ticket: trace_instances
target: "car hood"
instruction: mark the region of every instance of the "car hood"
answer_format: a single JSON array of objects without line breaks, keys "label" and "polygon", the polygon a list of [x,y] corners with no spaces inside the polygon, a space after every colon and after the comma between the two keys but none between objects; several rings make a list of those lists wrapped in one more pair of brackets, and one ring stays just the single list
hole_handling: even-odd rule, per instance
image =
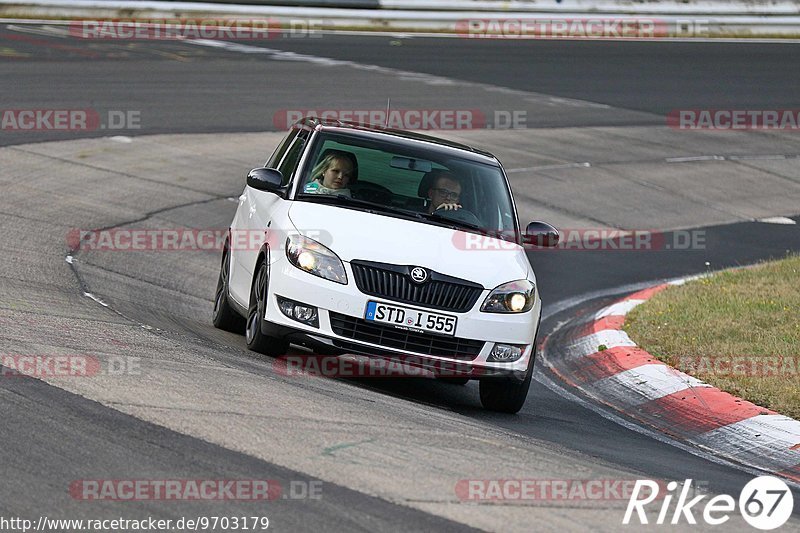
[{"label": "car hood", "polygon": [[294,201],[287,214],[295,228],[308,237],[321,242],[346,262],[357,259],[391,264],[421,266],[448,275],[479,283],[489,290],[508,281],[534,278],[527,258],[521,246],[512,243],[453,229],[351,209],[309,202]]}]

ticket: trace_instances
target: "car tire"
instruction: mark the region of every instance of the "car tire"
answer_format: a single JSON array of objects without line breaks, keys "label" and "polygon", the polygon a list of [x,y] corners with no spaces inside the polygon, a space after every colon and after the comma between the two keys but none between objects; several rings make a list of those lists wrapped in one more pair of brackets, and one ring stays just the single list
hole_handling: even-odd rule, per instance
[{"label": "car tire", "polygon": [[215,294],[214,305],[212,313],[212,322],[215,327],[224,330],[236,333],[240,333],[244,331],[245,321],[231,306],[228,299],[229,295],[230,253],[228,241],[226,241],[223,251],[218,281]]},{"label": "car tire", "polygon": [[525,377],[522,381],[500,378],[480,380],[479,387],[479,393],[482,406],[486,409],[504,413],[514,414],[520,411],[526,400],[532,378],[534,358],[534,354],[531,354],[530,362],[527,369]]},{"label": "car tire", "polygon": [[248,349],[270,356],[285,354],[290,344],[284,340],[267,335],[263,333],[263,326],[268,292],[269,274],[268,259],[264,258],[258,265],[252,284],[246,324],[245,338]]}]

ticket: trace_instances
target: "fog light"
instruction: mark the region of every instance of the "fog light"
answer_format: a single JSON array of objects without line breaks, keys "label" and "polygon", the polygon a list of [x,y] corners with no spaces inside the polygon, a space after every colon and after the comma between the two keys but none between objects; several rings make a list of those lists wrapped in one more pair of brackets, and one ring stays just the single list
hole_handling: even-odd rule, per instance
[{"label": "fog light", "polygon": [[279,306],[281,310],[287,317],[294,318],[293,311],[294,307],[294,303],[292,301],[283,299],[278,297]]},{"label": "fog light", "polygon": [[312,326],[318,328],[319,326],[318,315],[317,308],[278,296],[277,297],[278,306],[283,314],[292,319]]},{"label": "fog light", "polygon": [[510,345],[497,343],[493,348],[487,359],[490,362],[512,362],[518,360],[524,353],[526,345]]},{"label": "fog light", "polygon": [[298,320],[302,322],[310,323],[316,319],[317,313],[316,308],[302,305],[294,305],[294,317]]}]

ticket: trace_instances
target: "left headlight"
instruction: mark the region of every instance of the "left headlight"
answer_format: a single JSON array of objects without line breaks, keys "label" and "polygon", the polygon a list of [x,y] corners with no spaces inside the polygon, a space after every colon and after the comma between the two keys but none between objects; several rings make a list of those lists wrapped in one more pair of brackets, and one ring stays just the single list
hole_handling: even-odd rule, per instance
[{"label": "left headlight", "polygon": [[500,313],[521,313],[529,311],[534,305],[535,301],[535,285],[531,282],[527,280],[519,280],[500,285],[490,292],[481,307],[481,311],[485,312]]},{"label": "left headlight", "polygon": [[342,284],[348,284],[346,273],[341,259],[332,251],[320,243],[301,235],[292,235],[287,238],[286,245],[286,256],[294,266],[311,274]]}]

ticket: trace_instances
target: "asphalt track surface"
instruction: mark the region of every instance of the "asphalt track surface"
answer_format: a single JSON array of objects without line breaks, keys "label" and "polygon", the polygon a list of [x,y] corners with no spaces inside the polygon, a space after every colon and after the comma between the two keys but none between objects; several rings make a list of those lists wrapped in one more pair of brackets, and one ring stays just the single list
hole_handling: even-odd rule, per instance
[{"label": "asphalt track surface", "polygon": [[[263,56],[183,43],[89,43],[52,35],[0,28],[3,72],[1,109],[77,108],[139,110],[144,128],[123,134],[271,131],[276,114],[285,108],[382,108],[388,94],[398,108],[519,109],[475,97],[482,83],[536,94],[531,104],[537,127],[663,126],[665,112],[678,108],[799,108],[798,47],[782,44],[494,42],[349,36],[269,41],[268,48],[352,61],[470,82],[450,85],[402,80],[392,83],[368,71],[356,82],[348,70],[310,68],[305,61],[280,62]],[[0,380],[2,419],[0,445],[11,460],[3,462],[0,507],[3,516],[70,516],[155,515],[161,518],[215,514],[252,514],[252,504],[237,502],[217,504],[182,502],[89,503],[70,500],[64,487],[77,478],[224,479],[255,478],[309,481],[309,459],[288,448],[272,461],[243,446],[219,445],[221,439],[197,437],[191,430],[177,431],[114,403],[114,390],[103,394],[78,393],[28,378]],[[468,427],[494,435],[504,450],[540,448],[541,470],[522,464],[526,477],[599,475],[586,469],[595,463],[606,477],[626,472],[653,479],[703,479],[711,492],[736,494],[753,475],[687,452],[646,434],[624,428],[577,400],[579,391],[558,394],[559,385],[539,369],[525,409],[513,418],[485,412],[478,407],[475,383],[462,388],[420,381],[288,383],[294,395],[311,398],[307,410],[324,413],[322,401],[330,401],[338,418],[341,404],[370,402],[371,416],[396,418],[396,408],[449,429]],[[226,368],[251,374],[257,386],[279,386],[268,362],[247,355],[241,338],[214,331],[202,314],[208,311],[217,258],[211,254],[182,263],[107,258],[86,254],[73,272],[56,249],[40,284],[66,287],[85,303],[63,306],[61,320],[76,323],[96,313],[97,305],[79,296],[88,287],[125,317],[106,318],[110,326],[141,323],[158,329],[159,342],[187,346]],[[531,257],[546,305],[542,333],[550,331],[561,320],[637,284],[753,262],[800,250],[797,226],[743,222],[702,227],[708,245],[702,250],[646,252],[533,252]],[[323,500],[281,500],[265,509],[274,527],[283,530],[413,530],[464,529],[470,522],[487,529],[527,529],[517,522],[526,510],[469,506],[455,502],[452,492],[438,496],[457,510],[445,512],[428,494],[419,502],[394,496],[391,490],[366,490],[343,469],[334,483],[327,474]],[[213,228],[228,222],[241,182],[237,174],[189,191],[185,199],[135,213],[126,207],[117,215],[71,222],[86,227],[117,226],[139,220]],[[41,336],[32,303],[48,301],[46,296],[32,295],[26,304],[13,303],[24,291],[32,268],[9,236],[6,244],[21,255],[3,267],[9,301],[3,312],[31,311],[32,322],[7,324],[3,351],[18,351]],[[563,511],[575,521],[534,506],[530,513],[555,528],[609,528],[620,520],[621,510],[612,506],[595,512]],[[1,145],[108,135],[100,132],[2,132]],[[175,293],[206,286],[206,302],[174,303]],[[29,225],[8,205],[4,226],[20,232]],[[475,476],[445,455],[449,475],[454,481]],[[133,335],[122,344],[134,354],[157,349]],[[103,333],[84,332],[86,343],[109,343]],[[422,461],[424,452],[404,450],[400,459]],[[180,267],[197,280],[181,282]],[[543,111],[541,101],[565,103]],[[13,193],[20,184],[7,181],[2,186]],[[45,218],[31,207],[36,225]],[[357,425],[351,429],[355,443],[361,436]],[[494,475],[509,477],[509,469]]]},{"label": "asphalt track surface", "polygon": [[[462,87],[432,85],[422,88],[404,83],[390,83],[368,76],[354,78],[350,72],[333,68],[308,68],[308,64],[283,57],[279,65],[260,54],[230,52],[226,50],[171,41],[103,41],[68,39],[52,31],[18,24],[0,27],[0,38],[3,42],[3,104],[23,109],[50,108],[74,102],[98,111],[119,110],[139,112],[146,133],[231,132],[275,130],[275,115],[286,109],[384,109],[389,98],[396,109],[480,109],[490,118],[498,110],[528,110],[527,127],[601,126],[606,125],[664,125],[666,114],[675,109],[792,109],[800,107],[800,48],[790,43],[747,43],[522,41],[349,36],[325,35],[240,42],[245,45],[332,58],[472,82],[586,102],[573,107],[516,103],[509,109],[498,93],[492,98],[479,98]],[[68,133],[4,133],[1,144],[67,139]],[[599,104],[593,113],[587,112],[586,103]],[[601,106],[612,106],[615,112],[607,112]]]}]

